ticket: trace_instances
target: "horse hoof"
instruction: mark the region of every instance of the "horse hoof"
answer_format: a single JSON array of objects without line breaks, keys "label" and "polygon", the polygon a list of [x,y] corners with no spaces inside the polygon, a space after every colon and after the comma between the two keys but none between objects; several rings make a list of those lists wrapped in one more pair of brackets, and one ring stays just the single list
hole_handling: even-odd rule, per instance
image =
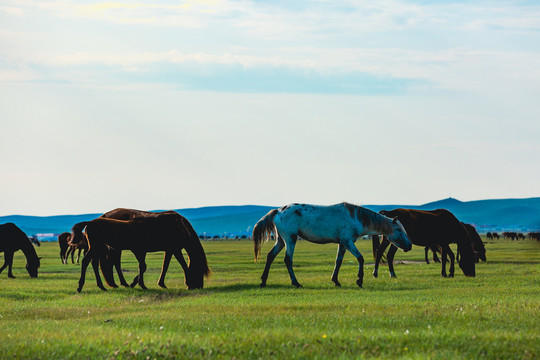
[{"label": "horse hoof", "polygon": [[162,288],[167,289],[167,286],[163,283],[158,283],[158,287],[159,286]]},{"label": "horse hoof", "polygon": [[378,273],[374,272],[373,274],[374,278],[378,278]]},{"label": "horse hoof", "polygon": [[442,277],[446,278],[448,276],[446,274],[442,274],[441,273]]},{"label": "horse hoof", "polygon": [[341,284],[338,282],[334,282],[335,286],[337,287],[341,287]]},{"label": "horse hoof", "polygon": [[80,288],[77,288],[77,292],[80,293],[81,293],[82,289],[82,287],[78,287]]},{"label": "horse hoof", "polygon": [[259,287],[262,288],[266,287],[266,282],[265,284],[264,282],[260,284]]},{"label": "horse hoof", "polygon": [[9,278],[14,278],[16,277],[12,275],[8,275]]},{"label": "horse hoof", "polygon": [[356,283],[361,289],[362,287],[362,281],[361,280],[357,280]]},{"label": "horse hoof", "polygon": [[300,283],[296,282],[298,283],[293,283],[292,285],[297,288],[302,288],[303,287]]},{"label": "horse hoof", "polygon": [[390,277],[392,278],[396,278],[398,277],[394,274],[390,274]]},{"label": "horse hoof", "polygon": [[135,287],[137,283],[133,283],[129,285],[132,289],[133,288]]}]

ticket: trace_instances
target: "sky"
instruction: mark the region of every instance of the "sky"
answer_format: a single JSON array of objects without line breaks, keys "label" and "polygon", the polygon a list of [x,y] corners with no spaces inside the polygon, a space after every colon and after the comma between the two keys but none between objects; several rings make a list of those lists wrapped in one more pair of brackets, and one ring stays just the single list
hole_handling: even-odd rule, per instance
[{"label": "sky", "polygon": [[106,212],[118,206],[149,210],[249,204],[280,206],[291,203],[331,204],[346,201],[358,204],[421,204],[452,196],[463,201],[496,198],[540,197],[540,4],[536,1],[402,1],[398,0],[332,1],[219,1],[60,1],[0,0],[0,214],[50,215]]}]

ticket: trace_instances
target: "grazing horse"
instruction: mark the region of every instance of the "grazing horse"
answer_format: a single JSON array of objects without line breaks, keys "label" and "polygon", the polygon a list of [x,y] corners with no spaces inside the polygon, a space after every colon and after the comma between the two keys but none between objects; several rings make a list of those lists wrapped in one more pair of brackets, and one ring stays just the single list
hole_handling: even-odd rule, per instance
[{"label": "grazing horse", "polygon": [[[81,291],[85,281],[86,269],[91,261],[96,277],[97,284],[100,289],[105,290],[101,281],[99,274],[98,266],[102,259],[107,257],[107,247],[119,252],[125,250],[131,250],[139,263],[139,274],[134,278],[131,288],[138,284],[146,290],[143,277],[146,268],[145,257],[148,252],[165,251],[165,257],[160,279],[160,283],[164,285],[163,280],[173,254],[185,270],[186,276],[186,284],[189,289],[202,288],[204,284],[204,277],[208,277],[210,273],[204,251],[196,233],[186,219],[176,212],[166,212],[159,216],[145,217],[136,217],[131,220],[118,220],[101,217],[86,223],[85,233],[89,246],[89,251],[82,261],[81,276],[77,291]],[[186,249],[189,259],[189,265],[183,261],[182,249]],[[102,269],[104,276],[107,270]]]},{"label": "grazing horse", "polygon": [[69,242],[71,235],[69,232],[65,232],[58,235],[58,242],[60,249],[60,255],[62,264],[67,264],[67,254],[69,247]]},{"label": "grazing horse", "polygon": [[[457,218],[451,213],[444,209],[426,211],[407,209],[397,209],[390,211],[380,211],[381,214],[393,217],[397,216],[402,223],[413,244],[425,247],[434,245],[440,247],[442,252],[441,261],[442,265],[441,272],[442,277],[447,277],[446,268],[447,254],[450,258],[450,263],[449,276],[454,277],[454,255],[449,246],[450,243],[457,243],[461,254],[459,265],[466,276],[475,276],[475,264],[473,251],[470,242],[469,238],[464,228]],[[377,250],[377,257],[375,260],[375,268],[373,272],[374,277],[378,277],[378,268],[380,260],[386,248],[390,243],[384,236],[383,240]],[[397,249],[393,245],[388,252],[387,257],[388,264],[391,277],[396,277],[393,267],[393,258]]]},{"label": "grazing horse", "polygon": [[303,204],[291,204],[278,209],[273,209],[257,222],[253,230],[255,261],[260,258],[262,243],[270,239],[272,232],[275,236],[276,243],[267,256],[266,264],[261,279],[261,287],[266,286],[269,270],[274,259],[282,249],[286,247],[285,263],[293,286],[301,287],[295,276],[292,266],[294,250],[298,237],[317,244],[334,243],[339,244],[332,280],[336,286],[341,286],[338,280],[338,275],[346,249],[358,259],[359,267],[357,285],[362,288],[364,258],[354,244],[359,236],[366,235],[384,235],[397,246],[406,251],[411,250],[411,243],[401,223],[396,218],[392,219],[365,208],[347,203],[328,206],[322,206]]},{"label": "grazing horse", "polygon": [[486,235],[487,239],[489,240],[493,240],[493,234],[491,232],[487,232]]},{"label": "grazing horse", "polygon": [[497,239],[498,240],[500,238],[498,233],[496,232],[494,232],[492,233],[493,239]]},{"label": "grazing horse", "polygon": [[13,278],[12,268],[14,253],[19,250],[22,250],[27,260],[26,269],[31,277],[37,277],[41,258],[37,256],[35,249],[30,240],[22,230],[12,223],[8,223],[0,225],[0,252],[4,252],[4,256],[5,260],[4,264],[0,269],[0,274],[8,266],[8,277]]},{"label": "grazing horse", "polygon": [[502,235],[504,239],[518,240],[518,236],[516,232],[503,232]]},{"label": "grazing horse", "polygon": [[[205,255],[199,240],[196,243],[193,237],[196,233],[189,221],[175,211],[151,212],[133,209],[122,208],[118,208],[103,214],[100,218],[106,218],[120,220],[130,220],[138,218],[155,218],[163,216],[175,216],[179,225],[182,229],[183,241],[186,245],[185,249],[188,253],[188,257],[194,256],[196,258],[200,257],[201,250],[204,258],[204,263],[206,263]],[[108,252],[106,257],[101,259],[100,264],[103,274],[108,285],[114,288],[117,287],[113,277],[112,266],[116,269],[121,285],[127,287],[131,286],[125,280],[121,268],[121,250],[108,247]],[[170,252],[165,252],[161,275],[158,281],[158,285],[163,288],[166,288],[165,281],[165,277],[173,254]],[[75,242],[87,242],[84,237],[82,231],[88,222],[84,222],[75,225],[72,230],[72,236]],[[186,281],[188,278],[188,267],[181,252],[177,258],[184,271]],[[199,279],[190,284],[186,283],[190,288],[194,288],[198,287]],[[133,285],[137,283],[135,280]]]}]

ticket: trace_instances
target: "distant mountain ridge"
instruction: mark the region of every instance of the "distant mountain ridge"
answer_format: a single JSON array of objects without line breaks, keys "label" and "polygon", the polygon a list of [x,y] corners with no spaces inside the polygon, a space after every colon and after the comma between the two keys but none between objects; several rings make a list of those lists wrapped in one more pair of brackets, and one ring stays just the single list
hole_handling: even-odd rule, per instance
[{"label": "distant mountain ridge", "polygon": [[[525,231],[540,230],[540,197],[521,199],[498,199],[471,201],[464,202],[453,198],[444,199],[421,205],[362,205],[374,211],[387,210],[398,208],[408,208],[422,210],[431,210],[442,208],[449,210],[460,220],[475,225],[480,232],[491,231],[514,230]],[[216,206],[196,208],[175,209],[189,220],[200,235],[226,235],[233,236],[250,235],[254,224],[269,211],[277,207],[253,205],[242,205],[238,206]],[[83,221],[87,221],[99,217],[100,213],[92,214],[45,216],[35,216],[13,215],[0,217],[0,224],[11,222],[16,223],[27,235],[39,234],[42,239],[53,239],[55,236],[46,234],[58,234],[65,231],[70,231],[73,224]]]}]

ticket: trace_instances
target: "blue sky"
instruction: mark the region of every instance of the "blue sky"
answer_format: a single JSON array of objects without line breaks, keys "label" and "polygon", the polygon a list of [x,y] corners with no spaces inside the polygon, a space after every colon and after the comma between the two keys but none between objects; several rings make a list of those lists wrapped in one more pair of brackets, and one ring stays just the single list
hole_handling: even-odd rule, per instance
[{"label": "blue sky", "polygon": [[146,209],[161,209],[233,204],[281,205],[292,202],[326,204],[347,201],[363,204],[419,204],[450,196],[463,200],[539,196],[540,120],[540,4],[532,1],[166,1],[52,1],[0,0],[0,161],[3,171],[0,180],[0,212],[43,215],[106,211],[119,206]]}]

